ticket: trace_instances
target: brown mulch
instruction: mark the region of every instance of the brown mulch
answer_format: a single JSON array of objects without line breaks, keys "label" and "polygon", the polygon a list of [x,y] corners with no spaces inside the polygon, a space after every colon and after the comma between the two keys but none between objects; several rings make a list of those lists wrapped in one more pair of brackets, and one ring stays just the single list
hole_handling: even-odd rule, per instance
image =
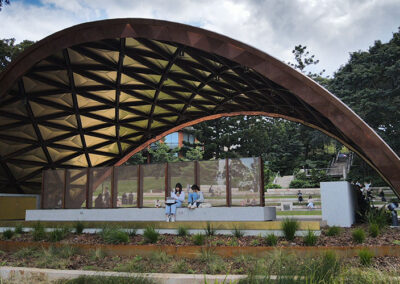
[{"label": "brown mulch", "polygon": [[[206,244],[212,246],[238,246],[242,247],[249,246],[266,246],[265,238],[258,236],[244,236],[237,239],[231,235],[214,235],[206,238]],[[352,232],[355,228],[342,228],[341,233],[337,236],[327,236],[325,228],[321,230],[321,234],[317,240],[316,246],[351,246],[360,245],[353,241]],[[377,238],[373,238],[368,235],[368,228],[363,225],[358,225],[365,230],[366,239],[362,246],[397,246],[392,242],[395,240],[400,240],[400,229],[394,228],[387,228],[382,231]],[[71,233],[61,242],[65,244],[106,244],[99,234],[83,234],[79,235]],[[168,234],[161,234],[156,245],[165,246],[165,245],[180,246],[189,246],[194,245],[191,236],[180,237],[180,236]],[[280,236],[277,247],[304,246],[303,237],[296,237],[293,241],[289,242]],[[24,233],[24,234],[13,236],[12,241],[23,242],[32,242],[33,240],[31,233]],[[129,245],[141,245],[145,244],[144,237],[141,235],[130,237]]]}]

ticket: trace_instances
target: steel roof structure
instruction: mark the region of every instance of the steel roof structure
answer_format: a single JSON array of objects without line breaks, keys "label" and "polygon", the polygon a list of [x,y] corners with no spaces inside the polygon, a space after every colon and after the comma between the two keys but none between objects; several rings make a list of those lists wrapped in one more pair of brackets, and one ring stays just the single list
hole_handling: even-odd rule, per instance
[{"label": "steel roof structure", "polygon": [[381,138],[349,108],[333,95],[313,81],[280,61],[259,50],[224,36],[198,28],[165,21],[142,19],[117,19],[81,24],[56,33],[38,42],[29,48],[0,75],[0,192],[36,193],[40,190],[42,170],[50,168],[72,168],[120,165],[131,156],[166,135],[187,126],[224,116],[245,115],[263,115],[282,118],[301,123],[322,131],[347,146],[367,162],[399,193],[400,189],[400,159]]}]

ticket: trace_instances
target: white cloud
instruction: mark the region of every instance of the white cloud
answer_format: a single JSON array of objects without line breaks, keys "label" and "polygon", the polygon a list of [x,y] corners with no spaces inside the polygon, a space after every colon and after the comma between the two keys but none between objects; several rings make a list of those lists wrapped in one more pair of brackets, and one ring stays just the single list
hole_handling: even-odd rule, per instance
[{"label": "white cloud", "polygon": [[161,19],[194,25],[226,35],[258,48],[286,62],[291,59],[291,51],[296,44],[306,45],[321,60],[316,69],[326,69],[329,75],[348,60],[348,53],[361,49],[366,49],[377,39],[387,41],[400,24],[400,0],[360,0],[356,1],[340,0],[272,0],[268,1],[254,0],[241,1],[229,0],[211,1],[213,0],[188,1],[171,0],[167,1],[159,0],[148,1],[142,0],[122,0],[118,1],[100,0],[42,0],[40,5],[27,4],[23,1],[14,0],[0,12],[0,19],[4,24],[0,25],[0,38],[14,37],[19,41],[26,39],[37,40],[67,27],[89,21],[113,18],[136,17]]}]

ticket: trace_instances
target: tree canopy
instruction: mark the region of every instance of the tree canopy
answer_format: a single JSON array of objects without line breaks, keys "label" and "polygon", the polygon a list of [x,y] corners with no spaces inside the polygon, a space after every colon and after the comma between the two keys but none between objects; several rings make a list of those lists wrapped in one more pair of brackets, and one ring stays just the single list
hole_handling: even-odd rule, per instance
[{"label": "tree canopy", "polygon": [[9,63],[13,60],[22,52],[28,47],[34,43],[34,42],[29,40],[25,40],[17,44],[15,44],[15,38],[12,38],[8,39],[4,39],[0,40],[0,71],[3,71]]},{"label": "tree canopy", "polygon": [[387,43],[383,43],[378,40],[370,47],[368,51],[359,51],[351,53],[349,62],[340,68],[334,75],[328,86],[329,90],[340,98],[374,129],[392,148],[398,154],[400,154],[400,142],[399,138],[400,134],[400,27],[398,32],[394,33],[392,39]]}]

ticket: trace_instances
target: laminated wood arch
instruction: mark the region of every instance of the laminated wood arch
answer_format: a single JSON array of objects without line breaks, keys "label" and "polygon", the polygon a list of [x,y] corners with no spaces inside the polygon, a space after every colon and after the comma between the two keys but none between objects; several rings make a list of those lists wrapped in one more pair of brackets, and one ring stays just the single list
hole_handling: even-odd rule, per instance
[{"label": "laminated wood arch", "polygon": [[235,115],[267,115],[296,121],[320,130],[343,143],[371,165],[399,194],[400,190],[400,160],[387,144],[359,117],[336,97],[310,79],[280,61],[261,51],[219,34],[186,25],[164,21],[144,19],[117,19],[81,24],[56,33],[38,42],[27,50],[0,75],[0,192],[28,192],[39,190],[42,169],[119,165],[148,144],[180,128],[206,120]]}]

